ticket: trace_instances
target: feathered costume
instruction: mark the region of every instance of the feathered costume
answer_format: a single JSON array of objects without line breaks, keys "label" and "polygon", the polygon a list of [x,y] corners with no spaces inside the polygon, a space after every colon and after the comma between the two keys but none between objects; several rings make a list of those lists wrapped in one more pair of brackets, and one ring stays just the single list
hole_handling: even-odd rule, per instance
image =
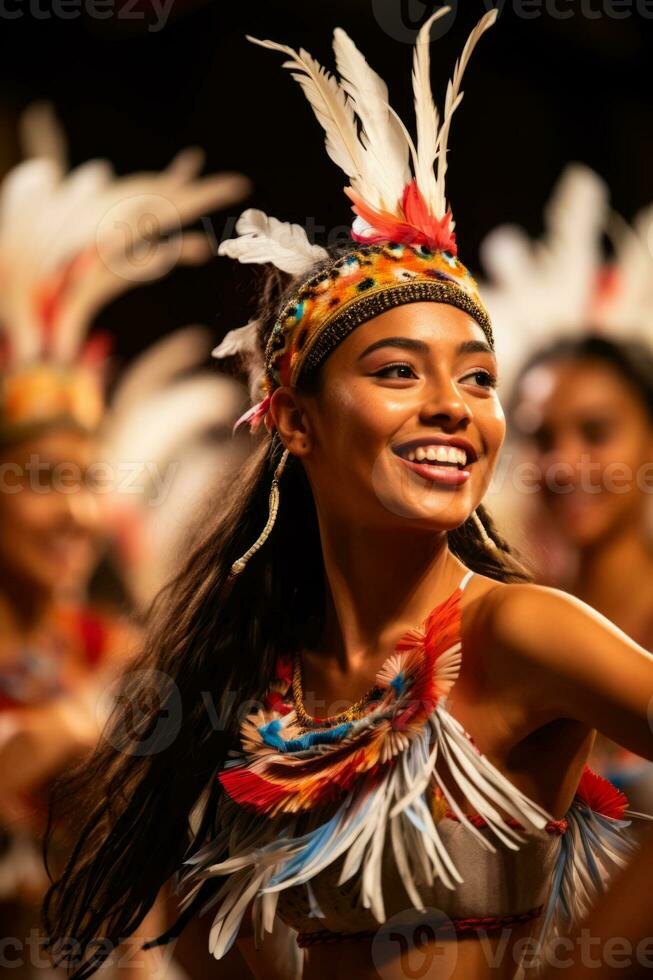
[{"label": "feathered costume", "polygon": [[[261,707],[242,722],[240,747],[217,776],[222,787],[215,839],[197,838],[179,880],[186,910],[217,907],[210,939],[210,951],[219,959],[231,947],[250,902],[257,939],[270,932],[276,915],[299,931],[298,945],[372,936],[397,911],[435,906],[446,913],[449,928],[461,936],[542,919],[545,939],[571,925],[606,882],[611,865],[622,864],[628,851],[626,801],[610,786],[586,770],[568,814],[558,821],[518,789],[483,755],[448,709],[448,697],[460,671],[462,653],[460,633],[461,597],[471,571],[449,598],[434,609],[422,625],[406,632],[377,675],[375,688],[352,709],[331,718],[310,717],[303,704],[299,660],[281,654]],[[342,81],[335,80],[309,54],[267,41],[258,43],[287,55],[285,65],[302,86],[326,135],[327,152],[351,179],[346,191],[356,213],[349,252],[336,258],[309,242],[302,229],[250,210],[237,223],[238,238],[223,243],[219,251],[245,262],[271,262],[298,278],[273,328],[262,362],[256,353],[256,322],[230,333],[215,353],[219,357],[243,354],[252,358],[252,390],[260,399],[239,421],[272,428],[268,411],[272,394],[279,385],[299,385],[357,325],[398,304],[420,301],[448,302],[470,314],[492,344],[491,322],[471,276],[459,260],[444,187],[450,121],[462,98],[461,77],[477,40],[496,18],[496,10],[483,17],[468,41],[448,88],[441,124],[430,92],[428,42],[430,26],[446,9],[434,13],[419,33],[415,49],[413,79],[417,120],[417,146],[387,103],[387,88],[342,30],[335,30],[334,47]],[[192,817],[194,828],[202,827],[203,796]]]},{"label": "feathered costume", "polygon": [[[401,910],[437,908],[446,912],[445,934],[491,933],[542,917],[541,938],[546,941],[571,927],[605,886],[613,868],[622,864],[633,848],[624,831],[632,816],[624,796],[586,768],[566,818],[557,820],[519,790],[478,750],[469,734],[449,712],[447,700],[459,674],[462,654],[460,632],[461,597],[471,572],[449,598],[437,606],[422,625],[407,632],[377,674],[374,693],[351,721],[334,725],[312,718],[310,729],[299,724],[291,659],[280,657],[262,708],[246,717],[241,729],[242,746],[218,777],[226,793],[221,805],[219,835],[190,859],[181,880],[187,907],[207,879],[216,878],[216,892],[205,908],[218,904],[210,939],[211,952],[219,959],[234,942],[244,913],[251,901],[257,937],[270,930],[276,913],[298,930],[300,946],[349,938],[373,938],[381,924]],[[474,810],[461,807],[460,793]]]}]

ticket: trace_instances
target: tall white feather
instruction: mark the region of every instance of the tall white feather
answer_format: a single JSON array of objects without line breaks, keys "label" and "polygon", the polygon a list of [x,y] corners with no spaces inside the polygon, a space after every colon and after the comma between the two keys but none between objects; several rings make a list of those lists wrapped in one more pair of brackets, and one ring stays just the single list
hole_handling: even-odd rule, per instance
[{"label": "tall white feather", "polygon": [[[419,189],[427,201],[435,208],[437,200],[437,187],[434,166],[436,156],[439,119],[438,110],[433,100],[430,76],[430,33],[433,23],[450,12],[451,7],[443,7],[436,11],[425,23],[420,30],[415,43],[412,78],[415,109],[417,138],[417,156],[415,166],[415,177]],[[436,217],[442,218],[444,211],[436,212]]]},{"label": "tall white feather", "polygon": [[344,30],[335,28],[333,46],[342,87],[348,96],[361,124],[360,139],[365,152],[365,173],[363,177],[365,198],[370,204],[393,212],[401,198],[405,187],[411,180],[409,161],[409,146],[400,123],[389,106],[387,85],[371,67]]},{"label": "tall white feather", "polygon": [[464,93],[460,89],[463,76],[472,54],[480,38],[496,21],[499,11],[495,8],[484,15],[470,34],[464,47],[461,55],[455,66],[452,78],[448,84],[445,100],[445,105],[443,119],[438,138],[436,155],[437,165],[436,189],[434,197],[429,199],[428,203],[435,214],[441,217],[447,210],[445,187],[445,176],[447,168],[447,148],[449,132],[453,116],[461,101]]},{"label": "tall white feather", "polygon": [[326,134],[325,143],[328,155],[350,178],[354,187],[358,183],[362,168],[362,147],[359,139],[355,115],[345,93],[334,76],[325,69],[304,49],[297,51],[287,46],[268,40],[260,40],[248,35],[247,39],[258,45],[284,54],[290,59],[283,63],[283,67],[290,69],[293,77],[302,87],[307,98]]},{"label": "tall white feather", "polygon": [[218,251],[220,255],[226,255],[243,263],[271,263],[281,270],[293,275],[302,274],[317,262],[327,257],[328,253],[322,247],[311,244],[303,227],[268,216],[262,210],[248,209],[240,217],[235,227],[239,237],[223,241],[220,245]]}]

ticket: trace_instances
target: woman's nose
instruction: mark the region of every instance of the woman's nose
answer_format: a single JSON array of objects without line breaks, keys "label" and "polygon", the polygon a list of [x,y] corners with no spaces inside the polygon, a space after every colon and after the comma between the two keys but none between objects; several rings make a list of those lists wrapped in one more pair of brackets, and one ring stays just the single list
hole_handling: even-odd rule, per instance
[{"label": "woman's nose", "polygon": [[92,532],[97,526],[99,518],[99,503],[96,495],[87,488],[79,487],[74,492],[66,494],[66,504],[68,516],[75,525],[81,529]]},{"label": "woman's nose", "polygon": [[461,391],[452,379],[441,379],[432,385],[426,398],[422,405],[420,413],[423,420],[431,423],[436,420],[444,424],[457,425],[468,421],[471,416],[469,407]]},{"label": "woman's nose", "polygon": [[544,473],[554,477],[560,483],[566,485],[572,485],[577,482],[578,475],[583,462],[583,448],[577,439],[564,437],[556,440],[541,456],[541,463]]}]

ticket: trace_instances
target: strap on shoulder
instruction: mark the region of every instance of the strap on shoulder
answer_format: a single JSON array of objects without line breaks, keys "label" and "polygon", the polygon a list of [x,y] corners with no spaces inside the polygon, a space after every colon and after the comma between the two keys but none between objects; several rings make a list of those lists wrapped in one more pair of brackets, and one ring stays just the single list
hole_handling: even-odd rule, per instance
[{"label": "strap on shoulder", "polygon": [[472,570],[468,570],[459,584],[459,589],[463,591],[474,573]]}]

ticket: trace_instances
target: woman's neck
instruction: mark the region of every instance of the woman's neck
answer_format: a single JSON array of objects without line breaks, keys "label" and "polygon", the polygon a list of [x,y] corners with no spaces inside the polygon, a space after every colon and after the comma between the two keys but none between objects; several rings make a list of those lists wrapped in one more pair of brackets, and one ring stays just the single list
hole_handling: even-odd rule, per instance
[{"label": "woman's neck", "polygon": [[322,650],[337,658],[344,665],[368,656],[375,657],[392,649],[403,632],[422,621],[436,604],[451,595],[464,573],[464,566],[448,549],[446,533],[408,532],[404,529],[382,531],[361,527],[344,531],[341,526],[331,528],[322,519],[320,523],[327,589]]},{"label": "woman's neck", "polygon": [[643,532],[643,522],[641,518],[621,526],[618,532],[603,539],[594,546],[580,550],[578,570],[573,581],[571,591],[602,613],[627,632],[634,635],[648,624],[653,629],[653,612],[650,599],[650,585],[653,575],[653,551]]}]

